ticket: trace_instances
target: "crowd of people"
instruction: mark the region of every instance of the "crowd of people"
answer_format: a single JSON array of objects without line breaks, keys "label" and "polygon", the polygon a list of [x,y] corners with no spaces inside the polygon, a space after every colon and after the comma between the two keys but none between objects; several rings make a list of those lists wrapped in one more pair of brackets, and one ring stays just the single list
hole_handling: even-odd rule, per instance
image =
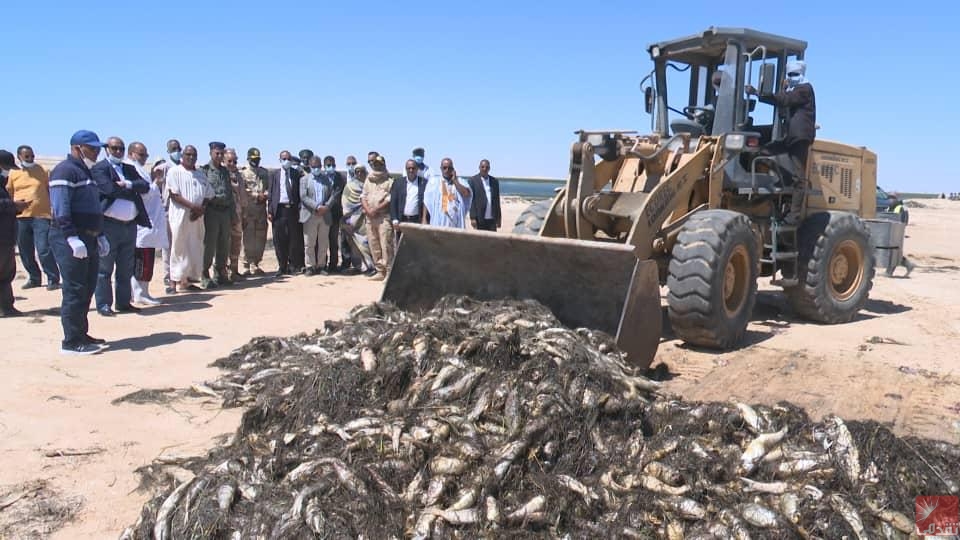
[{"label": "crowd of people", "polygon": [[61,290],[62,354],[95,354],[107,347],[105,340],[90,336],[87,316],[92,299],[100,316],[112,317],[162,303],[150,290],[158,251],[161,255],[164,291],[167,295],[228,286],[247,277],[267,274],[261,266],[269,228],[278,264],[275,275],[367,275],[371,280],[384,281],[392,264],[400,223],[497,231],[501,226],[499,181],[490,174],[490,162],[484,158],[472,178],[458,177],[452,160],[444,157],[436,174],[426,165],[424,148],[414,148],[399,177],[390,176],[385,157],[375,151],[368,152],[365,166],[350,154],[345,161],[345,174],[338,170],[334,156],[320,157],[307,148],[294,155],[286,150],[279,153],[280,167],[272,171],[262,167],[260,149],[248,148],[245,167],[240,165],[237,151],[218,141],[208,143],[209,160],[200,166],[198,148],[168,140],[164,159],[151,160],[145,144],[111,137],[103,143],[93,131],[80,130],[70,138],[70,153],[49,172],[36,163],[33,148],[23,144],[14,154],[0,149],[0,309],[4,318],[23,314],[14,306],[12,283],[16,274],[16,250],[27,274],[23,289],[42,287],[45,275],[47,290]]}]

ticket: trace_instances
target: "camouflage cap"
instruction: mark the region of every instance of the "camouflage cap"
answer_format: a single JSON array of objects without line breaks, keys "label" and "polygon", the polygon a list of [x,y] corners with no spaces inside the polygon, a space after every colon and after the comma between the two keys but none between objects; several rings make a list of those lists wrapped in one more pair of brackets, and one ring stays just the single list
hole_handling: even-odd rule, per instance
[{"label": "camouflage cap", "polygon": [[250,159],[256,158],[257,159],[261,158],[261,154],[259,149],[255,147],[252,147],[248,149],[247,154],[247,158]]}]

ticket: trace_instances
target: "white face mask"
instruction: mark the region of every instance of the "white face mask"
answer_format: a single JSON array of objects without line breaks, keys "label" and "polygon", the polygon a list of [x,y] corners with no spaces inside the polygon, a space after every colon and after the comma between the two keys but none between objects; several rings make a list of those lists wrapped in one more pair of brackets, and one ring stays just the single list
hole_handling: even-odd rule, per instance
[{"label": "white face mask", "polygon": [[32,168],[36,165],[35,162],[31,161],[30,162],[22,161],[21,166],[26,169]]}]

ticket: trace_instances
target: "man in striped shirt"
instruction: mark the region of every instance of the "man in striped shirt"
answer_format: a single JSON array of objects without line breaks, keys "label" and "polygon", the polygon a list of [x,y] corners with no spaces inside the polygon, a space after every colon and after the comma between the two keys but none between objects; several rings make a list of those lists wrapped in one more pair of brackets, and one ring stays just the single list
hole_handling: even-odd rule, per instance
[{"label": "man in striped shirt", "polygon": [[70,139],[70,154],[51,171],[49,184],[53,219],[49,235],[49,242],[61,272],[62,290],[61,320],[64,336],[61,346],[62,354],[87,355],[101,352],[106,341],[89,336],[87,315],[97,282],[99,257],[110,252],[109,243],[102,231],[103,219],[98,188],[89,173],[104,145],[93,131],[82,130],[75,133]]}]

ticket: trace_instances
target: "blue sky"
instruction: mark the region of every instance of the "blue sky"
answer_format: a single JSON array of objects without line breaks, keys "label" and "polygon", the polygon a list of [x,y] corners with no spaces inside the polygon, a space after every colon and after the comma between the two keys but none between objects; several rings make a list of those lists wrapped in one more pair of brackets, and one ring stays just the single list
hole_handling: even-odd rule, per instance
[{"label": "blue sky", "polygon": [[398,171],[414,146],[426,147],[428,163],[436,169],[442,156],[454,158],[459,174],[474,174],[480,158],[490,158],[494,175],[564,177],[575,129],[649,129],[649,118],[643,111],[639,82],[652,67],[645,48],[649,43],[700,32],[710,26],[743,26],[807,40],[808,76],[817,92],[819,137],[869,147],[879,154],[879,183],[885,188],[905,191],[960,192],[960,176],[947,131],[960,128],[956,97],[960,84],[955,63],[950,63],[959,8],[925,9],[898,4],[822,2],[758,3],[685,2],[656,6],[641,2],[362,2],[160,2],[96,4],[38,1],[7,8],[2,36],[7,83],[0,90],[5,109],[0,126],[0,149],[30,143],[40,155],[64,155],[70,135],[78,128],[145,142],[153,158],[165,154],[164,143],[170,136],[198,146],[204,162],[209,140],[221,140],[242,152],[255,145],[265,153],[264,165],[274,165],[279,151],[306,148],[336,157],[339,166],[349,152],[363,158],[372,148],[386,155],[389,169]]}]

